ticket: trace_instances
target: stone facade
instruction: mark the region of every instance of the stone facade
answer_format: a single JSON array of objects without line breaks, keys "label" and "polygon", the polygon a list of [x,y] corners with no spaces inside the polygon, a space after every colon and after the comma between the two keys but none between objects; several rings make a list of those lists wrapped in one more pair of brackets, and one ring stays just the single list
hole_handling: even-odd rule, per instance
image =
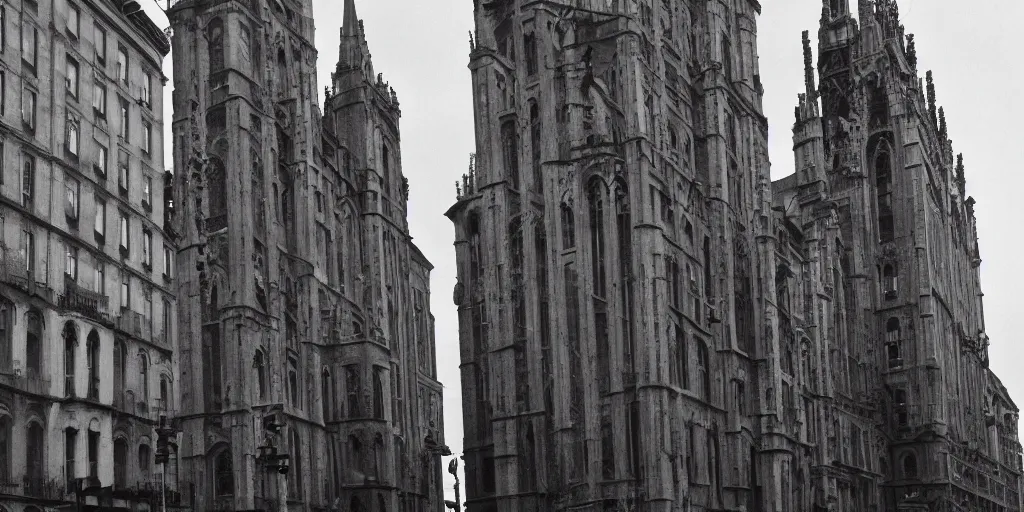
[{"label": "stone facade", "polygon": [[[180,205],[174,222],[183,236],[178,256],[181,347],[181,463],[197,510],[283,510],[282,500],[289,510],[442,511],[440,450],[430,450],[430,439],[443,447],[441,387],[436,378],[429,282],[430,264],[411,241],[406,218],[408,190],[401,166],[398,98],[372,67],[368,47],[352,0],[346,1],[338,64],[323,108],[318,104],[312,1],[216,1],[182,0],[171,3],[174,80],[175,197]],[[280,477],[258,460],[258,447],[269,439],[292,460],[287,478]],[[285,421],[280,435],[268,436],[262,420],[272,414]]]},{"label": "stone facade", "polygon": [[963,165],[954,162],[943,119],[917,78],[913,38],[904,36],[894,1],[861,2],[860,25],[850,16],[845,0],[825,0],[820,37],[821,90],[816,87],[809,37],[805,36],[807,93],[801,96],[794,127],[797,174],[772,184],[767,153],[767,120],[762,116],[755,19],[761,8],[755,0],[705,1],[663,0],[574,2],[573,7],[501,0],[474,3],[476,28],[470,39],[477,150],[447,215],[455,223],[458,279],[453,299],[459,308],[468,502],[469,511],[788,511],[1020,510],[1021,450],[1016,431],[1018,410],[987,365],[973,200],[965,196]]},{"label": "stone facade", "polygon": [[[174,350],[173,238],[166,232],[164,198],[162,63],[170,48],[165,34],[136,7],[122,10],[122,2],[59,0],[47,3],[27,0],[0,4],[0,33],[4,38],[0,62],[0,262],[0,512],[54,510],[80,503],[143,511],[159,503],[160,467],[154,463],[157,419],[174,411],[176,361]],[[173,480],[176,467],[168,465],[168,473]],[[171,486],[170,503],[178,496]]]}]

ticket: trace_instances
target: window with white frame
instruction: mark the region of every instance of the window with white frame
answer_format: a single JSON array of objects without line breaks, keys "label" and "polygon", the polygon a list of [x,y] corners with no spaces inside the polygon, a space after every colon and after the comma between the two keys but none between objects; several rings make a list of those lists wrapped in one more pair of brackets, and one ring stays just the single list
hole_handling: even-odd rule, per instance
[{"label": "window with white frame", "polygon": [[77,280],[78,258],[79,249],[67,243],[66,248],[65,273],[71,280]]},{"label": "window with white frame", "polygon": [[96,202],[96,210],[94,226],[95,233],[101,236],[105,236],[106,214],[106,202],[98,199]]},{"label": "window with white frame", "polygon": [[65,176],[65,212],[67,217],[71,219],[78,219],[79,213],[80,184],[78,180],[69,176]]},{"label": "window with white frame", "polygon": [[72,97],[77,99],[79,91],[79,64],[74,58],[67,54],[66,59],[66,79],[65,81],[66,89]]}]

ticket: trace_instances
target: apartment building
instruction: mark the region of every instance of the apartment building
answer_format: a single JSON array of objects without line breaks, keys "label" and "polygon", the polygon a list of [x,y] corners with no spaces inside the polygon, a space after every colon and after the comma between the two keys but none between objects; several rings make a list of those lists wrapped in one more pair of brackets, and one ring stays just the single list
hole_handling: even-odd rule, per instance
[{"label": "apartment building", "polygon": [[162,97],[162,61],[169,51],[167,36],[130,0],[13,0],[0,4],[0,264],[0,512],[43,511],[74,503],[134,508],[159,501],[159,466],[154,464],[159,416],[175,408],[175,363],[171,327],[174,314],[172,242],[165,229]]}]

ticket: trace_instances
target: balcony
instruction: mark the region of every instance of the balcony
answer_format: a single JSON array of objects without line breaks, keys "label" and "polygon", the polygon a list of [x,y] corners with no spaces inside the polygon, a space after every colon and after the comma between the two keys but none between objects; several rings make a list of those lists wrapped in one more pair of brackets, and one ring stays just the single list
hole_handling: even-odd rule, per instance
[{"label": "balcony", "polygon": [[80,286],[69,276],[65,275],[65,291],[58,301],[58,307],[65,312],[74,312],[102,323],[109,323],[108,306],[109,299],[105,295],[90,291]]},{"label": "balcony", "polygon": [[45,477],[35,477],[25,476],[21,478],[10,478],[5,482],[0,481],[0,492],[10,495],[47,500],[62,501],[66,499],[66,482],[61,481],[61,479],[49,479]]},{"label": "balcony", "polygon": [[120,316],[116,317],[115,325],[117,329],[125,333],[149,342],[152,338],[152,323],[150,319],[144,318],[141,314],[129,309],[122,309]]},{"label": "balcony", "polygon": [[6,385],[27,393],[39,395],[48,395],[50,388],[50,380],[42,377],[34,371],[26,371],[19,375],[6,373],[0,373],[0,384]]}]

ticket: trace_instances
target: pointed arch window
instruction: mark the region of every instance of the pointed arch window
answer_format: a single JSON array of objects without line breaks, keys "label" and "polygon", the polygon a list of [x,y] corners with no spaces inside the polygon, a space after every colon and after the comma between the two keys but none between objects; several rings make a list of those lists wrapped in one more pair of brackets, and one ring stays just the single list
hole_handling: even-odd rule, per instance
[{"label": "pointed arch window", "polygon": [[99,400],[100,378],[100,362],[99,358],[100,344],[99,336],[95,330],[91,330],[87,338],[87,354],[88,376],[88,384],[87,395],[89,399],[95,400]]},{"label": "pointed arch window", "polygon": [[543,171],[541,165],[541,148],[542,144],[541,135],[541,123],[539,115],[539,108],[537,100],[530,101],[530,123],[532,167],[533,171],[533,187],[535,191],[543,193]]},{"label": "pointed arch window", "polygon": [[0,482],[9,482],[12,475],[11,461],[12,451],[12,431],[13,425],[12,418],[3,413],[0,417]]},{"label": "pointed arch window", "polygon": [[588,188],[588,200],[590,223],[590,230],[594,296],[604,299],[606,290],[606,269],[604,219],[604,202],[606,194],[606,187],[598,180],[593,180]]},{"label": "pointed arch window", "polygon": [[882,273],[883,289],[884,300],[892,300],[898,297],[898,276],[895,264],[888,263],[884,265]]},{"label": "pointed arch window", "polygon": [[138,452],[138,467],[139,471],[144,477],[149,474],[151,468],[152,454],[150,446],[144,443],[139,445]]},{"label": "pointed arch window", "polygon": [[622,311],[621,323],[622,327],[624,371],[632,372],[634,368],[634,345],[632,329],[633,317],[632,256],[632,228],[628,189],[624,182],[619,181],[615,186],[615,193],[616,234],[618,249],[619,274]]},{"label": "pointed arch window", "polygon": [[[9,371],[12,365],[13,355],[12,328],[12,320],[16,311],[14,306],[4,298],[0,298],[0,372]],[[0,16],[0,21],[2,21],[2,16]]]},{"label": "pointed arch window", "polygon": [[711,402],[711,379],[709,355],[707,345],[701,340],[695,340],[697,356],[697,373],[699,389],[698,394],[708,402]]},{"label": "pointed arch window", "polygon": [[77,333],[73,322],[69,321],[65,325],[62,335],[64,343],[65,381],[65,396],[70,397],[75,396],[75,374],[76,360],[75,353],[77,345]]},{"label": "pointed arch window", "polygon": [[349,467],[351,468],[351,472],[357,479],[364,474],[364,461],[361,441],[355,435],[351,435],[348,437],[349,459]]},{"label": "pointed arch window", "polygon": [[727,35],[723,34],[721,38],[722,54],[722,64],[724,73],[727,80],[732,81],[733,77],[733,72],[732,51],[731,42]]},{"label": "pointed arch window", "polygon": [[519,138],[515,120],[505,122],[501,128],[502,145],[504,154],[504,159],[506,175],[510,183],[510,187],[518,191],[520,187],[519,172]]},{"label": "pointed arch window", "polygon": [[215,156],[210,159],[208,168],[207,187],[209,198],[208,230],[216,230],[226,226],[226,217],[228,208],[227,191],[227,181],[225,164],[220,157]]},{"label": "pointed arch window", "polygon": [[904,478],[918,478],[918,469],[916,457],[913,453],[907,453],[904,457],[902,462]]},{"label": "pointed arch window", "polygon": [[262,402],[267,399],[267,382],[265,353],[261,350],[257,350],[254,359],[254,365],[256,372],[257,386],[258,400]]},{"label": "pointed arch window", "polygon": [[349,419],[360,417],[362,414],[360,409],[361,381],[358,365],[345,365],[346,387],[348,411],[347,415]]},{"label": "pointed arch window", "polygon": [[321,380],[322,414],[324,423],[333,420],[331,412],[332,408],[333,396],[331,392],[331,376],[329,371],[326,368],[322,370]]},{"label": "pointed arch window", "polygon": [[901,350],[902,337],[901,332],[901,327],[899,319],[895,317],[890,317],[886,323],[886,352],[888,360],[888,365],[889,369],[899,368],[903,366],[903,360]]},{"label": "pointed arch window", "polygon": [[373,466],[371,469],[371,475],[380,481],[383,481],[383,473],[385,466],[383,456],[384,458],[384,445],[382,436],[379,434],[375,437],[373,449]]},{"label": "pointed arch window", "polygon": [[385,401],[383,386],[384,377],[383,375],[384,369],[381,367],[374,367],[373,376],[374,418],[380,419],[384,419],[384,410],[385,412],[384,399]]},{"label": "pointed arch window", "polygon": [[139,374],[141,390],[140,389],[141,400],[145,407],[148,408],[150,404],[149,372],[149,360],[146,353],[140,353],[139,358]]},{"label": "pointed arch window", "polygon": [[894,218],[892,200],[892,183],[890,154],[884,150],[878,153],[875,159],[876,185],[877,198],[879,235],[881,242],[888,242],[894,240]]},{"label": "pointed arch window", "polygon": [[219,497],[224,496],[234,496],[234,479],[232,453],[230,447],[225,447],[214,457],[214,485],[215,495]]},{"label": "pointed arch window", "polygon": [[219,18],[214,18],[209,24],[207,28],[208,48],[208,58],[211,73],[223,69],[225,65],[224,30],[224,26],[223,21]]},{"label": "pointed arch window", "polygon": [[575,247],[575,225],[574,214],[571,207],[565,203],[561,203],[561,210],[562,238],[562,246],[563,250],[571,249]]},{"label": "pointed arch window", "polygon": [[123,489],[127,488],[128,462],[128,444],[124,438],[119,438],[114,441],[114,489]]},{"label": "pointed arch window", "polygon": [[302,453],[302,446],[300,434],[294,427],[291,427],[289,437],[289,453],[291,456],[292,467],[288,473],[289,491],[291,495],[297,499],[301,500],[303,492]]},{"label": "pointed arch window", "polygon": [[535,34],[531,33],[528,33],[523,35],[524,41],[524,49],[526,64],[527,76],[534,76],[538,71],[538,60],[536,38]]},{"label": "pointed arch window", "polygon": [[37,421],[32,421],[27,425],[26,448],[25,478],[33,480],[40,481],[44,478],[45,466],[45,430],[42,424]]},{"label": "pointed arch window", "polygon": [[674,326],[675,334],[676,357],[673,364],[675,370],[674,375],[678,381],[675,383],[685,390],[690,390],[689,365],[689,350],[684,331],[679,325]]},{"label": "pointed arch window", "polygon": [[26,368],[28,375],[36,377],[40,376],[43,370],[42,365],[43,353],[42,349],[43,337],[43,327],[42,316],[37,310],[33,309],[27,315],[26,354]]}]

